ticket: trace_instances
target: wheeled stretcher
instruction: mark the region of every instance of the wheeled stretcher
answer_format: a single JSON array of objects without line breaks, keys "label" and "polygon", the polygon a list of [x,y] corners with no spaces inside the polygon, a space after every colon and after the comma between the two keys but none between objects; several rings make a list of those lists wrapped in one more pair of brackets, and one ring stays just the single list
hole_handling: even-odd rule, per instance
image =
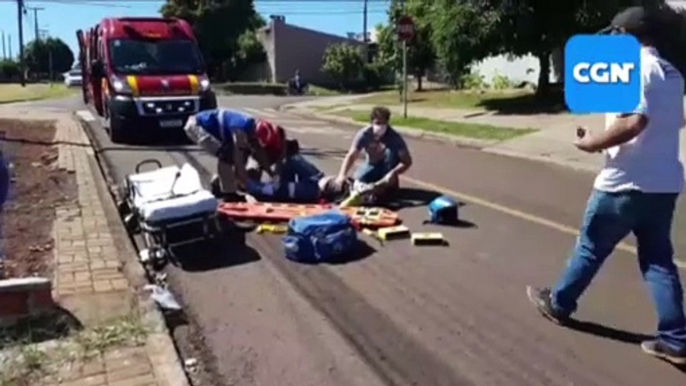
[{"label": "wheeled stretcher", "polygon": [[[222,231],[217,217],[218,199],[209,191],[203,188],[198,172],[190,165],[162,167],[158,160],[145,160],[136,166],[136,173],[125,177],[123,195],[125,202],[122,210],[127,228],[134,233],[141,233],[144,240],[148,256],[155,259],[166,258],[176,259],[172,248],[183,245],[213,239]],[[141,172],[141,167],[146,164],[155,164],[157,169],[149,171]]]}]

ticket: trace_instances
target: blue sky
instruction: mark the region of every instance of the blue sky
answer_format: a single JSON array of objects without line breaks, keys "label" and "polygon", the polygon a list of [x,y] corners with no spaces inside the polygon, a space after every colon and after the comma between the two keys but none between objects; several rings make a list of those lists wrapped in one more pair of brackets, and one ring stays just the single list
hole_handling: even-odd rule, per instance
[{"label": "blue sky", "polygon": [[[56,0],[38,1],[24,0],[29,10],[24,19],[24,38],[25,44],[35,38],[35,18],[31,7],[44,8],[38,12],[39,28],[46,31],[50,36],[62,38],[76,53],[77,48],[75,34],[76,29],[91,27],[104,17],[129,16],[145,16],[158,15],[160,7],[165,1],[143,0]],[[255,0],[257,11],[267,18],[271,14],[284,15],[287,23],[297,25],[338,35],[344,35],[348,32],[362,32],[363,24],[363,0],[328,1],[322,0],[294,1],[282,0]],[[15,0],[0,0],[0,32],[11,36],[12,55],[16,57],[18,50],[17,6]],[[387,18],[385,11],[388,7],[389,0],[369,0],[368,24],[370,29],[379,23],[385,22]],[[2,53],[2,44],[0,40],[0,57]]]}]

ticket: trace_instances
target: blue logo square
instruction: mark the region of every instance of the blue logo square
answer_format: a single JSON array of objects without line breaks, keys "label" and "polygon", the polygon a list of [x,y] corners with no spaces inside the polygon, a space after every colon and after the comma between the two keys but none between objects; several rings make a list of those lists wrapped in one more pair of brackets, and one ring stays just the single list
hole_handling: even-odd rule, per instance
[{"label": "blue logo square", "polygon": [[640,104],[641,86],[640,56],[641,46],[637,39],[630,35],[576,35],[569,39],[565,48],[565,101],[570,110],[574,113],[623,113],[632,111]]}]

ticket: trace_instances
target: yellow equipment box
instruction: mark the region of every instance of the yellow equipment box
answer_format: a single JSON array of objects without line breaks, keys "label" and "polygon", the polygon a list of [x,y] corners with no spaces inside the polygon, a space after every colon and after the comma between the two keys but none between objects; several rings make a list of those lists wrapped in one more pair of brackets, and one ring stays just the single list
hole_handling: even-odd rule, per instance
[{"label": "yellow equipment box", "polygon": [[442,233],[413,233],[411,236],[412,243],[416,246],[431,245],[446,245],[448,244],[444,237]]},{"label": "yellow equipment box", "polygon": [[410,232],[409,228],[403,225],[398,226],[382,228],[378,229],[378,234],[381,239],[385,241],[397,239],[405,238],[410,236]]},{"label": "yellow equipment box", "polygon": [[256,228],[257,233],[263,233],[282,234],[287,232],[288,228],[286,225],[274,224],[261,224],[263,225],[259,225],[257,229]]}]

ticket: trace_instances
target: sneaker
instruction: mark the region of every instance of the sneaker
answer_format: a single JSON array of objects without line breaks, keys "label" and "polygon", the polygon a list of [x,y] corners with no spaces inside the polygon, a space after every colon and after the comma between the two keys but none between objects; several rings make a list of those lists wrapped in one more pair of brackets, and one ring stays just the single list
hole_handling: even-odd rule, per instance
[{"label": "sneaker", "polygon": [[552,302],[552,294],[550,288],[538,288],[530,286],[527,286],[526,290],[528,298],[531,302],[543,316],[557,324],[562,325],[566,324],[569,320],[569,315],[566,315],[554,309]]},{"label": "sneaker", "polygon": [[667,361],[676,365],[686,365],[686,350],[675,350],[659,340],[653,340],[651,341],[645,341],[641,343],[641,349],[647,354]]}]

